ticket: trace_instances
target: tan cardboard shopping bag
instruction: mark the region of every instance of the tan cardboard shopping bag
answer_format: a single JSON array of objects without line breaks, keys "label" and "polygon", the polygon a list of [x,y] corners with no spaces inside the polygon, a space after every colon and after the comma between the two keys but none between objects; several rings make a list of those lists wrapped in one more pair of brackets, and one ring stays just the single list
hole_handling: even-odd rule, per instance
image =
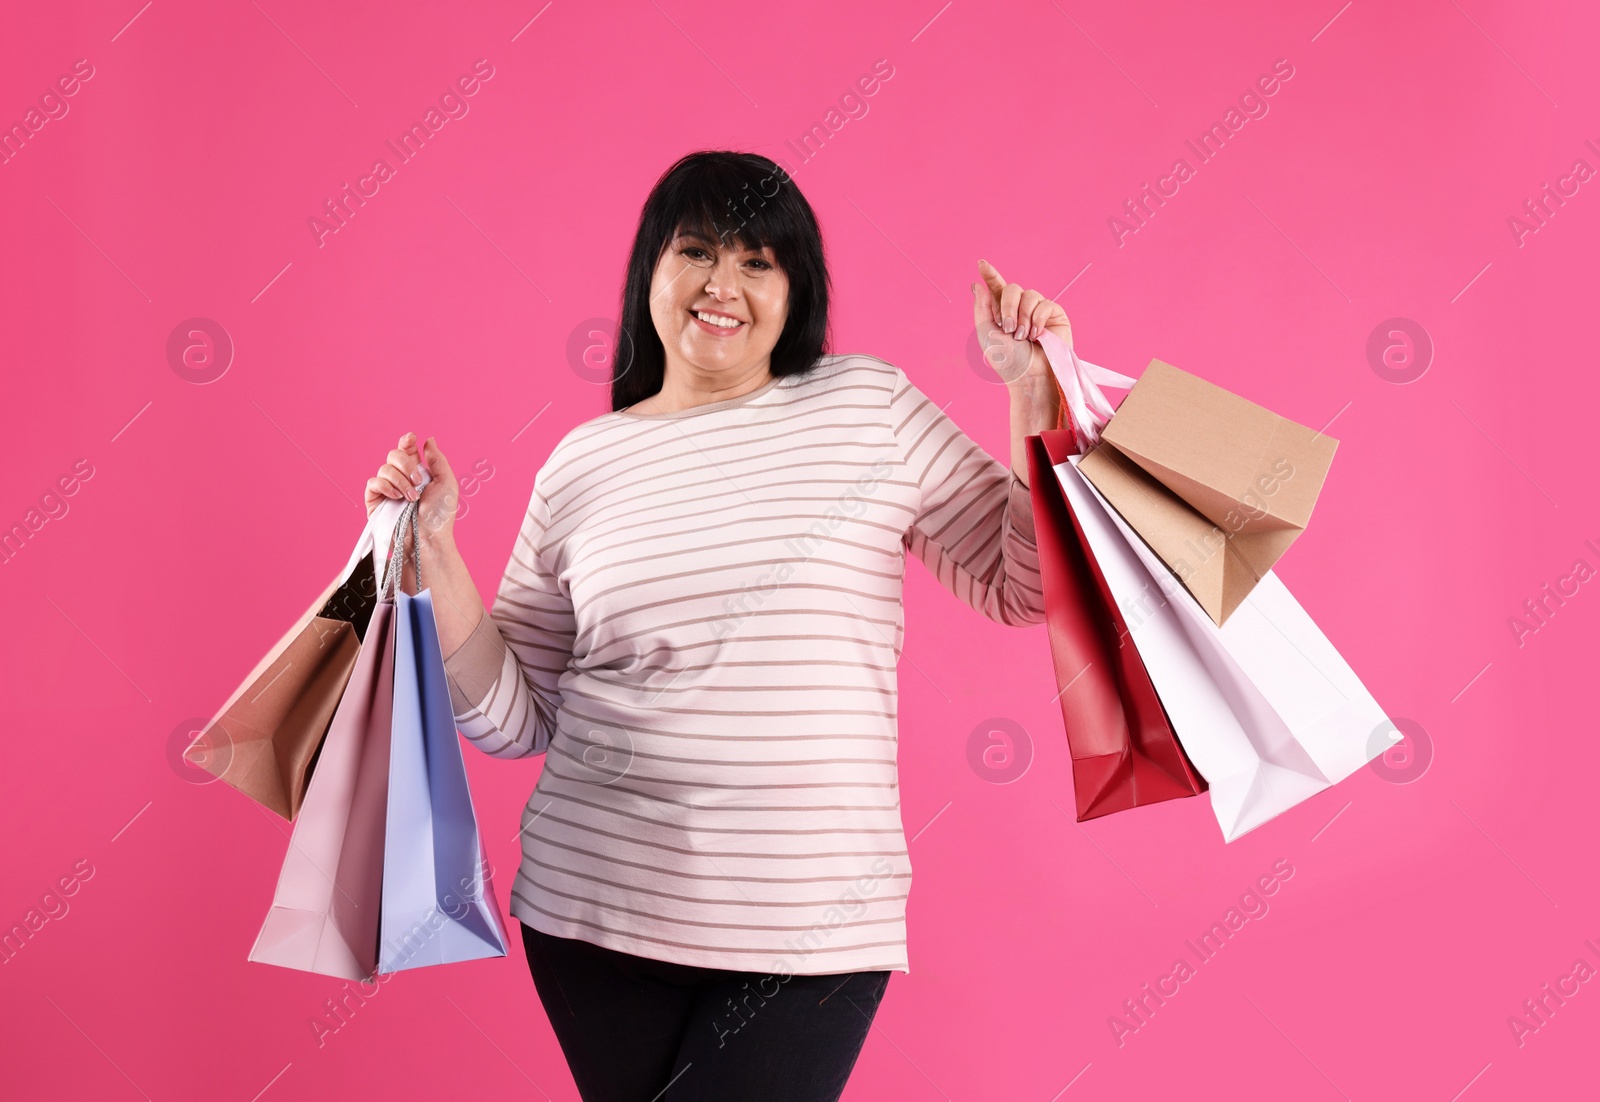
[{"label": "tan cardboard shopping bag", "polygon": [[1330,466],[1337,441],[1160,360],[1153,360],[1101,433],[1101,442],[1080,461],[1079,469],[1180,580],[1216,624],[1222,624],[1305,528]]},{"label": "tan cardboard shopping bag", "polygon": [[305,793],[316,756],[352,670],[376,597],[371,556],[359,560],[348,575],[335,580],[261,660],[184,752],[184,757],[286,819],[294,820]]}]

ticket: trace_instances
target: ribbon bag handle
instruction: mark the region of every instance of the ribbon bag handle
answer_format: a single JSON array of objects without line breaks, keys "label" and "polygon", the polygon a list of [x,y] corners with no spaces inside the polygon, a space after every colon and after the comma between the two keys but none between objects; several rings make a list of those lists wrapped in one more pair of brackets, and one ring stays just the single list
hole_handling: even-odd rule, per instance
[{"label": "ribbon bag handle", "polygon": [[1099,442],[1100,434],[1116,411],[1101,390],[1101,385],[1127,389],[1135,384],[1136,379],[1103,367],[1080,360],[1070,345],[1055,333],[1045,330],[1038,339],[1065,397],[1070,423],[1080,454],[1085,453]]}]

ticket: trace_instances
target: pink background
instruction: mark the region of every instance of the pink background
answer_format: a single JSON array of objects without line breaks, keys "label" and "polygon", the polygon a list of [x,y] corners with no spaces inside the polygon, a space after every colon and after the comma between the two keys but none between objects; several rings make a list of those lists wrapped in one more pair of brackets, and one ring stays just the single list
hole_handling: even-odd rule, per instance
[{"label": "pink background", "polygon": [[[993,455],[1007,454],[1005,394],[971,369],[969,287],[979,257],[1065,303],[1084,358],[1132,373],[1159,356],[1342,440],[1312,526],[1279,571],[1389,711],[1426,734],[1431,764],[1365,771],[1226,847],[1203,796],[1077,825],[1044,631],[989,624],[910,566],[901,712],[904,816],[915,863],[909,976],[895,976],[846,1097],[858,1099],[1523,1099],[1592,1093],[1600,984],[1588,983],[1520,1046],[1506,1019],[1600,948],[1593,789],[1600,756],[1592,707],[1600,584],[1590,580],[1520,643],[1507,620],[1583,561],[1600,568],[1591,450],[1598,178],[1520,242],[1506,220],[1580,158],[1600,170],[1600,73],[1591,5],[1421,2],[913,4],[368,4],[96,2],[13,6],[0,21],[0,122],[16,122],[81,57],[95,73],[0,171],[0,331],[5,369],[0,525],[63,506],[0,570],[6,724],[0,924],[9,929],[81,861],[95,873],[0,970],[0,1093],[11,1099],[577,1097],[520,956],[403,974],[319,1046],[308,1022],[340,983],[245,961],[287,844],[284,823],[173,766],[173,734],[208,716],[342,562],[361,525],[362,484],[405,430],[436,435],[458,470],[493,468],[458,529],[481,590],[493,594],[538,467],[563,432],[607,409],[607,391],[572,370],[567,342],[587,319],[613,316],[627,244],[648,185],[693,147],[744,147],[787,161],[821,217],[837,286],[836,347],[895,361]],[[468,105],[321,247],[306,222],[481,57],[495,69]],[[1107,1022],[1281,858],[1297,871],[1228,946],[1119,1047]],[[516,859],[517,816],[541,765],[467,758],[503,900]],[[1426,374],[1403,386],[1380,378],[1367,359],[1368,334],[1394,316],[1420,324],[1437,348]],[[1020,781],[997,785],[968,767],[967,737],[1000,716],[1030,731],[1035,759]],[[194,316],[215,320],[236,346],[227,372],[199,386],[169,366],[168,334]],[[1185,148],[1281,57],[1295,73],[1207,165]],[[787,147],[882,57],[895,72],[805,165]],[[1107,220],[1182,156],[1195,175],[1120,246]],[[62,502],[47,494],[82,459],[95,473]]]}]

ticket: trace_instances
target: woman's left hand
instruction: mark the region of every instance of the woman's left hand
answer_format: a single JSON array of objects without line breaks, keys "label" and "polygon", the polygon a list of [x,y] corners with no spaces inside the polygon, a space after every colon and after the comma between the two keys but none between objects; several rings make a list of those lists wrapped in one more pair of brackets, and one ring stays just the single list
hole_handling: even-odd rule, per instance
[{"label": "woman's left hand", "polygon": [[979,272],[983,282],[974,284],[974,320],[980,349],[1001,380],[1011,387],[1053,378],[1051,367],[1037,339],[1046,329],[1071,344],[1071,325],[1063,308],[1040,292],[1006,282],[998,271],[985,260],[979,260]]}]

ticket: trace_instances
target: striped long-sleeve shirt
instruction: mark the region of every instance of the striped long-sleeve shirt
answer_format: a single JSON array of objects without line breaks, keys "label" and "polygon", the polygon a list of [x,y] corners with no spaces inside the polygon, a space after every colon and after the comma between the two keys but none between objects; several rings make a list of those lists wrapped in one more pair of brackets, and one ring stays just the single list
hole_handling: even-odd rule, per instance
[{"label": "striped long-sleeve shirt", "polygon": [[911,876],[897,784],[897,663],[903,640],[902,580],[907,548],[964,603],[1005,625],[1040,624],[1045,616],[1029,494],[1020,481],[970,439],[895,366],[868,355],[832,355],[806,375],[779,377],[744,395],[670,413],[610,412],[571,429],[542,466],[492,610],[446,662],[458,728],[480,751],[503,758],[546,753],[545,765],[523,814],[522,861],[511,891],[511,913],[532,928],[650,958],[724,969],[791,974],[908,969],[903,918]]}]

